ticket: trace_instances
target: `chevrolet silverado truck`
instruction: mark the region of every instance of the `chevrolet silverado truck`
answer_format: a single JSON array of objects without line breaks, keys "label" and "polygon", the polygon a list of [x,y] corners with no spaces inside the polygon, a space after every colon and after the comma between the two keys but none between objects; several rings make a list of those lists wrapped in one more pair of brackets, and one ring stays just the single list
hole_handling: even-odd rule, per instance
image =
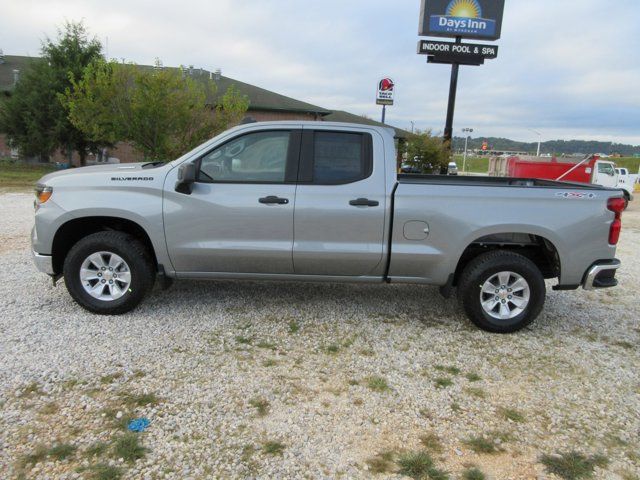
[{"label": "chevrolet silverado truck", "polygon": [[599,186],[531,179],[397,174],[397,154],[392,128],[325,122],[263,122],[246,124],[230,129],[174,161],[82,167],[45,175],[37,184],[32,247],[36,268],[57,280],[62,277],[73,300],[86,309],[99,314],[121,314],[136,308],[157,280],[166,287],[175,279],[232,279],[379,283],[411,283],[437,286],[447,298],[456,291],[462,307],[472,322],[484,330],[503,333],[516,331],[532,322],[542,310],[546,293],[545,279],[557,279],[556,290],[605,288],[617,285],[615,274],[621,263],[615,258],[624,200],[622,191]]}]

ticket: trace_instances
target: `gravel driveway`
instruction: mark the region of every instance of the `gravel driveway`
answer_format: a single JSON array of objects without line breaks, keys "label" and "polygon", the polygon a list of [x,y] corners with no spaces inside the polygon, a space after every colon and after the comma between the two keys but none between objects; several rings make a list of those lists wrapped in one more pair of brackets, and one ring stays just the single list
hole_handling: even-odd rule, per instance
[{"label": "gravel driveway", "polygon": [[[157,290],[135,312],[115,318],[91,315],[74,304],[61,283],[56,287],[32,265],[27,237],[32,224],[32,195],[5,192],[0,199],[0,478],[303,478],[401,478],[403,453],[425,451],[438,469],[457,479],[474,464],[491,479],[556,479],[540,461],[561,462],[567,452],[579,451],[601,479],[637,479],[640,468],[640,336],[638,282],[640,275],[640,206],[637,200],[623,216],[624,227],[618,255],[624,265],[619,272],[620,288],[603,291],[549,292],[545,311],[530,328],[509,337],[487,334],[470,325],[453,300],[442,300],[436,289],[417,286],[379,286],[234,282],[178,282],[168,291]],[[151,425],[141,434],[125,434],[127,419],[147,417]]]}]

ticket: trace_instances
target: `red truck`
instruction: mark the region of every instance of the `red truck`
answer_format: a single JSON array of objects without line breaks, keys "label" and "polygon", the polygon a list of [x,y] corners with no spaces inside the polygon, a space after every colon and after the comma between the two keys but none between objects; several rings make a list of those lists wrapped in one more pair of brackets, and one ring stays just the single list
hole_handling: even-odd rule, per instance
[{"label": "red truck", "polygon": [[620,188],[623,192],[627,202],[633,199],[632,188],[626,187],[620,180],[614,162],[603,160],[597,155],[591,155],[579,160],[574,158],[541,157],[531,156],[513,156],[506,157],[495,157],[490,160],[489,175],[494,176],[503,176],[517,178],[529,178],[544,179],[593,184],[601,185],[608,188]]}]

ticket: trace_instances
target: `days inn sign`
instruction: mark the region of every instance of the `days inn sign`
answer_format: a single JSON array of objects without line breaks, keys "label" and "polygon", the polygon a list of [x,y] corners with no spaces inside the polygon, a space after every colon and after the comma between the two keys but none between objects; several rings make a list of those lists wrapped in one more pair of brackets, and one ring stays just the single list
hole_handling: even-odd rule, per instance
[{"label": "days inn sign", "polygon": [[496,40],[500,38],[504,4],[504,0],[422,0],[421,6],[419,32],[419,36],[438,36],[472,38],[488,40]]}]

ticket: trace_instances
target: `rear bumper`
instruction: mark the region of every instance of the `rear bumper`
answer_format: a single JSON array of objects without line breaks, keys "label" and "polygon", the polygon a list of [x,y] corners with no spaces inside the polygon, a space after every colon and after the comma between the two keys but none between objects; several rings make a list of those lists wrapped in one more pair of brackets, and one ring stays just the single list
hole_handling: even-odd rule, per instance
[{"label": "rear bumper", "polygon": [[36,267],[40,272],[53,276],[55,273],[53,269],[52,260],[52,255],[43,255],[36,252],[32,250],[32,257]]},{"label": "rear bumper", "polygon": [[612,259],[610,260],[604,260],[596,262],[589,268],[585,274],[582,285],[585,290],[592,290],[602,288],[607,288],[614,287],[619,283],[615,277],[617,269],[621,266],[621,262],[617,259]]}]

